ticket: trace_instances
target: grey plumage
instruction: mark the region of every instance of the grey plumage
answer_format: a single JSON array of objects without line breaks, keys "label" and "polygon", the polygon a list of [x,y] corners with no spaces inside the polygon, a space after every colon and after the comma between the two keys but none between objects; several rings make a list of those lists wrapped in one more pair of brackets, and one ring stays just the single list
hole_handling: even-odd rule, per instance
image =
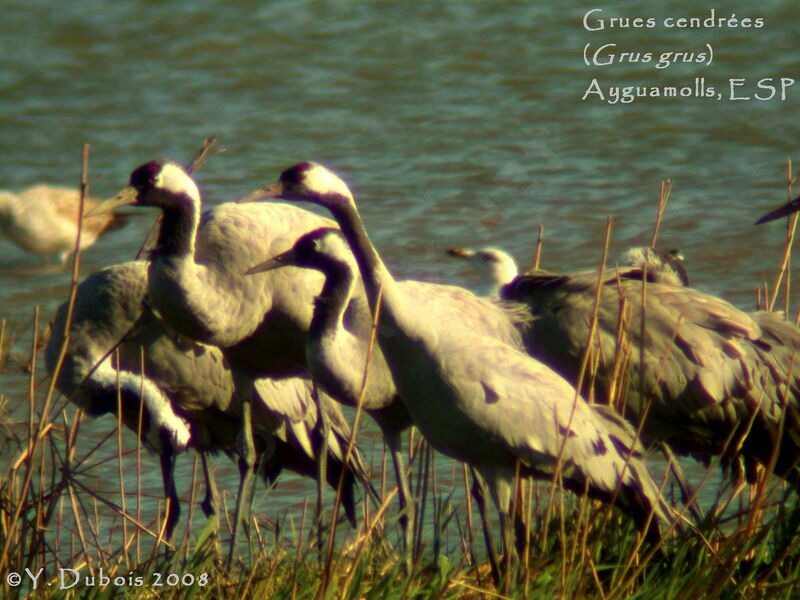
[{"label": "grey plumage", "polygon": [[[91,275],[78,286],[68,348],[57,382],[58,389],[92,416],[117,412],[117,378],[123,400],[123,420],[134,432],[138,431],[139,409],[143,406],[142,438],[145,445],[163,458],[171,458],[189,446],[202,453],[222,451],[232,455],[241,427],[241,412],[233,397],[233,379],[219,348],[195,342],[167,330],[146,306],[146,262],[130,262],[106,268]],[[289,378],[281,381],[261,380],[256,381],[255,426],[261,440],[264,476],[272,481],[284,467],[313,477],[314,451],[313,437],[318,435],[317,413],[308,379]],[[333,423],[329,440],[332,485],[337,485],[343,454],[342,448],[350,437],[349,429],[336,405],[326,397],[323,404]],[[67,310],[66,303],[57,310],[53,332],[46,349],[46,365],[51,375],[55,369],[64,339]],[[354,476],[364,482],[368,478],[357,451],[353,456],[347,476],[344,496],[348,515],[354,517],[353,494]],[[119,342],[120,365],[116,366],[112,356],[105,356]],[[170,520],[169,533],[178,520],[175,513]],[[141,374],[141,349],[144,353],[144,378]],[[165,474],[165,488],[169,487],[169,474]],[[177,501],[173,490],[164,489]]]},{"label": "grey plumage", "polygon": [[[617,401],[619,409],[638,424],[647,413],[641,434],[647,443],[666,442],[679,452],[705,460],[721,454],[726,464],[742,459],[751,475],[755,463],[767,464],[777,443],[778,449],[776,473],[797,483],[799,475],[796,457],[800,454],[798,388],[794,356],[800,348],[800,332],[775,313],[746,313],[718,298],[687,287],[688,276],[673,256],[638,247],[625,253],[624,266],[608,269],[602,285],[598,316],[596,377],[591,391],[587,375],[583,392],[603,403]],[[588,338],[598,276],[596,272],[561,275],[539,272],[520,275],[501,288],[501,298],[528,305],[533,321],[525,336],[527,349],[571,381],[576,383]],[[611,387],[621,355],[617,340],[621,301],[626,303],[631,316],[626,329],[630,340],[626,376],[620,377],[621,386]],[[752,429],[741,445],[738,441],[753,420]],[[646,290],[641,289],[646,274]]]},{"label": "grey plumage", "polygon": [[229,562],[232,558],[238,529],[246,519],[255,455],[252,436],[250,399],[254,379],[265,376],[281,377],[302,375],[305,371],[305,340],[313,309],[311,300],[321,287],[322,277],[314,272],[276,272],[257,277],[244,277],[244,271],[257,261],[288,249],[298,235],[315,227],[332,225],[332,221],[287,205],[247,206],[225,203],[201,214],[201,196],[196,184],[180,166],[170,161],[160,160],[143,164],[131,173],[129,184],[118,196],[103,203],[97,210],[104,211],[126,204],[159,207],[163,217],[156,246],[148,260],[148,299],[153,308],[170,327],[189,338],[220,347],[233,372],[236,394],[241,402],[243,417],[242,445],[239,464],[241,478]]},{"label": "grey plumage", "polygon": [[[351,302],[360,304],[356,314],[370,310],[364,303],[358,268],[347,244],[336,228],[321,228],[303,237],[303,244],[297,243],[292,249],[250,269],[249,274],[265,272],[281,266],[291,265],[317,269],[326,275],[323,289],[314,301],[315,309],[309,330],[306,357],[309,373],[319,384],[336,398],[355,407],[361,394],[364,369],[369,343],[371,320],[359,322],[357,326],[345,324],[345,311],[356,289],[361,293]],[[431,318],[445,321],[457,314],[463,325],[488,337],[495,337],[521,348],[521,339],[513,324],[518,316],[493,302],[481,299],[457,287],[414,281],[401,281],[396,284],[402,288],[410,301],[423,308]],[[409,518],[402,518],[406,547],[410,547],[411,533],[409,521],[413,522],[413,507],[400,449],[400,433],[412,424],[412,419],[400,399],[383,353],[375,347],[362,402],[365,409],[379,425],[390,452],[397,480],[401,509]],[[325,253],[315,252],[316,244],[325,245]]]}]

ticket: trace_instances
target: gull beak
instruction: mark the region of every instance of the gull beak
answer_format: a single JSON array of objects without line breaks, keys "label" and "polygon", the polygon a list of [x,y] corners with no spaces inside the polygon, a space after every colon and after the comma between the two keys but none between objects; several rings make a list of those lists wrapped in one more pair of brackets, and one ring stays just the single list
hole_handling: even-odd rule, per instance
[{"label": "gull beak", "polygon": [[800,210],[800,197],[798,197],[779,208],[766,214],[756,221],[756,225],[758,225],[772,221],[782,217],[790,215]]},{"label": "gull beak", "polygon": [[454,247],[446,249],[446,253],[448,256],[460,258],[469,258],[474,255],[474,251],[462,248]]},{"label": "gull beak", "polygon": [[679,249],[670,249],[672,250],[668,251],[668,255],[672,257],[675,260],[679,262],[683,262],[685,259],[685,257]]},{"label": "gull beak", "polygon": [[241,197],[237,201],[237,203],[243,203],[254,202],[274,198],[281,198],[284,191],[282,182],[278,180],[262,188],[259,188]]},{"label": "gull beak", "polygon": [[245,272],[245,275],[250,275],[273,270],[288,266],[293,266],[295,258],[295,249],[292,248],[267,260],[252,267]]},{"label": "gull beak", "polygon": [[133,204],[137,202],[138,191],[133,187],[126,187],[115,196],[101,202],[86,212],[83,217],[92,217],[108,213],[121,206]]}]

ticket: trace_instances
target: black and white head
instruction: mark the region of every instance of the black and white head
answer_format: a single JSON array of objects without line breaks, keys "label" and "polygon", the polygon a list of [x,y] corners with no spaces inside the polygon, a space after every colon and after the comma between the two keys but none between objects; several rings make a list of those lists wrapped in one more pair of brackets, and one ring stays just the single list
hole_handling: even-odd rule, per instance
[{"label": "black and white head", "polygon": [[199,212],[201,199],[197,185],[181,166],[174,162],[162,159],[148,162],[138,167],[131,173],[129,185],[114,197],[103,202],[90,211],[89,215],[106,213],[120,206],[129,205],[160,207],[165,210],[178,209]]},{"label": "black and white head", "polygon": [[282,172],[278,180],[273,183],[252,192],[239,199],[239,202],[250,202],[275,198],[293,201],[309,201],[329,208],[348,204],[352,205],[354,201],[351,191],[342,179],[329,169],[317,163],[309,162],[303,162],[295,165]]},{"label": "black and white head", "polygon": [[325,273],[334,270],[346,269],[351,272],[357,272],[357,267],[347,242],[339,229],[330,227],[323,227],[311,231],[298,238],[292,248],[264,262],[249,269],[245,274],[253,274],[268,271],[287,266],[316,269]]},{"label": "black and white head", "polygon": [[447,250],[447,255],[467,260],[474,266],[483,280],[497,290],[502,286],[512,281],[518,274],[518,267],[513,257],[504,251],[493,247],[485,247],[477,250],[465,248],[458,248],[454,247]]},{"label": "black and white head", "polygon": [[648,281],[655,283],[688,287],[689,283],[688,275],[682,264],[683,257],[677,249],[664,252],[648,247],[632,247],[626,251],[622,258],[622,263],[642,270],[647,272]]}]

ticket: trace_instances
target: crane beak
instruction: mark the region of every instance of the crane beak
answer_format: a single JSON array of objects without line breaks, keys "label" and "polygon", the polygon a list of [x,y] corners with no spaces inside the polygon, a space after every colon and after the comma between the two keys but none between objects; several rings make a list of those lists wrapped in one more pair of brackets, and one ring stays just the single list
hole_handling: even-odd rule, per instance
[{"label": "crane beak", "polygon": [[455,247],[451,247],[446,250],[446,254],[449,256],[459,258],[464,258],[464,259],[472,257],[474,255],[474,251],[462,248]]},{"label": "crane beak", "polygon": [[273,270],[288,266],[293,266],[295,258],[295,250],[293,248],[252,267],[245,272],[245,275],[250,275]]},{"label": "crane beak", "polygon": [[262,188],[259,188],[241,197],[237,201],[237,203],[243,203],[254,202],[274,198],[279,198],[283,197],[284,189],[283,183],[279,180]]},{"label": "crane beak", "polygon": [[800,210],[800,197],[798,197],[779,208],[766,214],[756,221],[756,225],[758,225],[772,221],[782,217],[790,215]]},{"label": "crane beak", "polygon": [[106,214],[121,206],[133,204],[137,202],[138,191],[133,187],[126,187],[115,196],[101,202],[86,212],[83,217],[91,217]]}]

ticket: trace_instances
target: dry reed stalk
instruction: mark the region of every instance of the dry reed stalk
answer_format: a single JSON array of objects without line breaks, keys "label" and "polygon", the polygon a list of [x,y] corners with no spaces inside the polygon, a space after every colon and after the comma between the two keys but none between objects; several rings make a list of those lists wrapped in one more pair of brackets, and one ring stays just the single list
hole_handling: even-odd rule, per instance
[{"label": "dry reed stalk", "polygon": [[[787,233],[783,256],[779,268],[773,287],[773,291],[767,304],[767,310],[771,312],[774,308],[780,289],[783,277],[787,274],[791,256],[791,252],[799,214],[794,212],[787,222]],[[792,189],[795,179],[792,175],[792,164],[791,159],[787,159],[787,202],[792,202]],[[789,300],[788,275],[787,277],[786,311],[788,315],[788,298]]]},{"label": "dry reed stalk", "polygon": [[659,200],[657,211],[656,221],[654,227],[653,233],[651,238],[650,247],[655,249],[664,211],[671,191],[672,185],[671,179],[661,180]]},{"label": "dry reed stalk", "polygon": [[[439,497],[436,468],[436,456],[433,448],[429,446],[430,458],[431,488],[431,498],[433,503],[434,539],[434,557],[439,558],[441,547],[441,536],[442,528],[441,518],[443,507],[441,498]],[[420,528],[420,534],[421,536],[424,528]]]},{"label": "dry reed stalk", "polygon": [[543,243],[543,235],[544,227],[541,223],[538,225],[538,229],[536,245],[534,257],[532,265],[532,269],[535,271],[540,269],[542,255]]},{"label": "dry reed stalk", "polygon": [[342,461],[343,465],[337,485],[335,500],[333,508],[326,560],[321,582],[315,597],[320,600],[325,597],[330,581],[331,568],[333,561],[333,555],[336,529],[346,470],[354,450],[361,420],[363,413],[363,408],[366,392],[366,386],[376,342],[378,326],[380,320],[382,293],[382,286],[378,291],[375,304],[372,310],[373,314],[371,333],[366,355],[360,391],[350,438],[347,444],[347,448]]},{"label": "dry reed stalk", "polygon": [[308,505],[308,499],[304,497],[298,534],[296,539],[295,558],[295,563],[292,575],[291,596],[292,600],[295,600],[297,596],[299,568],[298,567],[301,563],[301,549],[303,545],[303,540],[306,516]]},{"label": "dry reed stalk", "polygon": [[240,598],[247,598],[247,593],[252,583],[255,576],[259,571],[258,569],[259,563],[263,560],[264,554],[260,554],[256,556],[255,562],[251,568],[243,589],[240,593]]},{"label": "dry reed stalk", "polygon": [[[136,515],[136,520],[141,522],[141,502],[142,494],[141,483],[142,479],[141,474],[141,466],[142,434],[144,406],[144,402],[140,402],[137,419],[136,446],[136,462],[137,484]],[[144,388],[145,366],[144,348],[140,345],[140,370],[141,374],[140,389],[140,397],[144,397],[143,386]],[[136,563],[140,565],[141,559],[141,548],[140,529],[136,528]]]},{"label": "dry reed stalk", "polygon": [[[120,358],[118,349],[115,354],[116,363],[117,367],[116,372],[116,379],[117,421],[117,458],[119,483],[120,505],[123,513],[127,512],[126,503],[124,480],[123,449],[123,415],[122,396],[120,384]],[[128,540],[128,535],[127,522],[123,518],[123,540]],[[129,557],[125,551],[124,556],[126,567],[129,567],[130,563]]]},{"label": "dry reed stalk", "polygon": [[[693,533],[700,539],[714,560],[724,567],[724,563],[721,559],[720,555],[709,541],[699,530],[692,528]],[[653,557],[658,549],[658,547],[654,547],[645,557],[640,565],[633,571],[628,579],[632,583],[638,578],[640,574]],[[718,467],[717,463],[707,469],[701,481],[695,489],[695,496],[691,498],[687,505],[697,500],[697,496],[705,483],[712,470]],[[723,579],[731,583],[736,586],[736,582],[732,575],[732,569]],[[735,432],[731,432],[724,446],[723,455],[733,438]],[[677,517],[682,518],[688,509],[685,507]],[[667,532],[671,531],[678,522],[671,524]],[[748,427],[748,431],[754,419],[754,415],[752,415]],[[608,598],[614,598],[613,594]],[[713,512],[709,510],[709,515]]]},{"label": "dry reed stalk", "polygon": [[704,516],[696,499],[697,493],[694,489],[688,482],[678,461],[674,454],[667,444],[661,443],[659,446],[667,462],[669,470],[677,483],[681,495],[682,501],[692,514],[693,517],[698,524],[702,522]]},{"label": "dry reed stalk", "polygon": [[531,549],[531,525],[533,518],[533,498],[535,493],[538,494],[538,490],[537,483],[532,478],[528,478],[527,485],[528,492],[526,506],[525,531],[525,535],[523,552],[524,578],[523,582],[524,596],[527,597],[530,583],[530,570],[528,567],[530,561]]},{"label": "dry reed stalk", "polygon": [[781,400],[781,404],[783,409],[778,424],[778,428],[775,442],[769,460],[756,484],[756,491],[755,498],[751,502],[748,523],[745,531],[748,535],[754,533],[756,521],[760,521],[760,517],[766,497],[766,491],[770,480],[776,467],[785,425],[786,416],[789,409],[789,401],[788,397],[791,387],[788,383],[791,380],[795,365],[796,354],[794,352],[791,357],[786,379],[787,383],[784,390]]},{"label": "dry reed stalk", "polygon": [[190,487],[190,494],[188,506],[188,512],[182,541],[178,548],[178,553],[184,555],[186,561],[189,559],[189,540],[191,532],[196,500],[196,489],[198,484],[197,471],[199,457],[195,453],[192,469],[192,477]]},{"label": "dry reed stalk", "polygon": [[35,406],[35,381],[36,363],[38,340],[38,335],[40,312],[40,308],[37,304],[34,308],[33,327],[31,349],[31,357],[28,390],[29,411],[28,434],[28,446],[33,447],[34,426]]},{"label": "dry reed stalk", "polygon": [[415,512],[416,516],[414,534],[412,542],[413,549],[412,560],[416,560],[420,555],[422,551],[422,536],[426,510],[430,476],[431,450],[430,446],[425,440],[424,445],[422,464],[422,468],[419,472],[419,483],[418,488],[420,491]]},{"label": "dry reed stalk", "polygon": [[[353,546],[358,546],[355,555],[351,561],[352,567],[349,569],[344,581],[338,593],[341,598],[346,597],[356,572],[356,568],[363,555],[369,540],[373,534],[374,530],[378,527],[383,520],[387,509],[391,501],[398,492],[398,488],[394,487],[388,494],[387,498],[382,498],[381,504],[377,509],[375,515],[362,536],[362,543],[354,542]],[[347,554],[351,551],[349,549],[341,554]]]},{"label": "dry reed stalk", "polygon": [[603,587],[593,560],[591,555],[589,553],[586,549],[585,559],[586,557],[586,563],[589,567],[596,587],[596,589],[600,596],[601,600],[607,600],[607,597],[603,591]]},{"label": "dry reed stalk", "polygon": [[[587,345],[583,355],[575,387],[575,395],[566,428],[568,432],[573,420],[577,404],[583,400],[580,392],[586,372],[593,340],[597,326],[604,274],[610,243],[613,220],[609,217],[606,222],[602,254],[598,271],[598,275],[589,333],[587,337]],[[559,445],[556,463],[552,480],[554,486],[560,481],[561,471],[561,463],[567,439],[566,434]],[[549,522],[552,512],[554,493],[551,493],[545,514],[545,524]],[[545,526],[542,547],[546,549],[547,535],[547,529]],[[554,423],[556,430],[556,438],[559,434],[557,415],[554,415]]]},{"label": "dry reed stalk", "polygon": [[505,595],[496,591],[477,587],[463,581],[453,580],[455,581],[450,582],[450,587],[456,586],[480,595],[476,597],[485,598],[494,598],[502,600],[513,600],[513,597]]},{"label": "dry reed stalk", "polygon": [[7,320],[3,318],[0,322],[0,371],[4,368],[6,361],[8,351],[4,352],[4,348],[7,342],[6,338],[7,324]]},{"label": "dry reed stalk", "polygon": [[72,513],[85,562],[88,569],[91,575],[94,576],[94,570],[90,553],[89,555],[88,546],[86,540],[77,506],[77,501],[71,481],[68,485],[68,491],[71,503]]},{"label": "dry reed stalk", "polygon": [[363,503],[362,523],[360,525],[365,531],[371,518],[370,511],[369,494],[365,493],[362,499]]},{"label": "dry reed stalk", "polygon": [[477,560],[474,550],[475,543],[474,538],[474,525],[472,507],[472,499],[470,491],[468,469],[466,464],[462,463],[464,489],[464,495],[467,513],[466,520],[470,564],[474,566],[474,571],[478,580],[480,579]]},{"label": "dry reed stalk", "polygon": [[317,501],[315,513],[314,523],[317,530],[318,560],[322,561],[324,557],[324,533],[323,529],[325,489],[327,482],[327,466],[328,436],[330,432],[330,427],[326,413],[320,399],[317,383],[312,378],[312,398],[317,410],[319,422],[320,440],[317,459]]},{"label": "dry reed stalk", "polygon": [[585,556],[588,535],[591,528],[588,519],[588,482],[587,480],[583,493],[579,496],[578,513],[575,522],[575,536],[568,562],[569,568],[567,575],[576,568],[576,561],[579,575],[578,581],[582,581],[585,564],[583,557]]},{"label": "dry reed stalk", "polygon": [[[265,543],[262,535],[261,530],[258,524],[258,520],[256,515],[252,514],[251,519],[253,522],[253,527],[256,533],[257,542],[258,542],[261,554],[263,554],[265,550]],[[276,548],[279,547],[279,527],[276,521],[275,534],[275,544]],[[249,556],[252,560],[252,553],[251,544],[248,540],[248,548]]]},{"label": "dry reed stalk", "polygon": [[[84,143],[82,151],[78,223],[76,239],[73,255],[73,264],[66,324],[67,333],[71,323],[74,306],[80,267],[80,242],[82,231],[85,199],[88,194],[88,179],[89,145]],[[55,385],[69,342],[68,332],[64,340],[48,392],[41,412],[37,429],[37,434],[30,437],[29,442],[28,455],[33,458],[38,442],[42,436],[49,414]],[[7,565],[12,541],[15,537],[12,533],[18,523],[25,505],[24,498],[27,497],[33,470],[28,468],[18,497],[19,501],[8,527],[9,534],[0,554],[0,572],[4,572]],[[31,356],[32,374],[31,381],[33,381],[35,354]],[[37,334],[34,330],[34,341]]]},{"label": "dry reed stalk", "polygon": [[[172,507],[172,502],[170,498],[166,496],[164,503],[164,508],[163,519],[160,510],[161,502],[158,503],[159,509],[158,509],[156,522],[157,528],[155,535],[155,542],[149,560],[151,563],[155,561],[160,547],[162,543],[171,550],[175,549],[173,545],[164,538],[169,514]],[[126,513],[122,512],[121,515],[125,518],[130,518]]]}]

